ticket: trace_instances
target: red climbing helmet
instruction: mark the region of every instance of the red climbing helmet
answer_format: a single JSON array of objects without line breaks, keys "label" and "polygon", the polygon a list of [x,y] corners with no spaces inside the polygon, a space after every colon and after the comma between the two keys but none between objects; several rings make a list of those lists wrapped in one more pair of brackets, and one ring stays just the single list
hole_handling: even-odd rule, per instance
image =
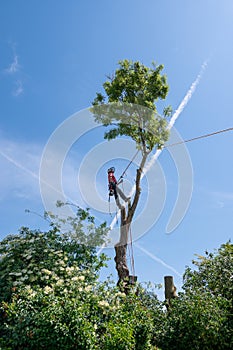
[{"label": "red climbing helmet", "polygon": [[112,167],[108,169],[108,173],[113,172],[114,174],[115,170],[115,167]]}]

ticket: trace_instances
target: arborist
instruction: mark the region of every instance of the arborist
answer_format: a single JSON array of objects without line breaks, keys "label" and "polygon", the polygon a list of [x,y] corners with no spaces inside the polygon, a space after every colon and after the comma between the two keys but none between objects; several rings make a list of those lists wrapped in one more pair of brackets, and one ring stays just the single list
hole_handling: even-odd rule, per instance
[{"label": "arborist", "polygon": [[112,167],[108,169],[108,175],[109,193],[109,198],[114,195],[116,203],[120,210],[124,208],[121,204],[119,200],[119,195],[125,202],[129,202],[130,201],[130,197],[126,197],[125,195],[118,186],[123,180],[121,179],[118,183],[114,175],[115,169],[116,168]]}]

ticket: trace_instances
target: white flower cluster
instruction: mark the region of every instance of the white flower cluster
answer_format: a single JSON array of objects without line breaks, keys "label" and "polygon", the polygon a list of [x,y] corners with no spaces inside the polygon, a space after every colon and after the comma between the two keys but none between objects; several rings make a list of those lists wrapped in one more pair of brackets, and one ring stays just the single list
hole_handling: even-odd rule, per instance
[{"label": "white flower cluster", "polygon": [[104,300],[100,300],[98,303],[99,306],[102,307],[109,307],[109,303],[108,302]]}]

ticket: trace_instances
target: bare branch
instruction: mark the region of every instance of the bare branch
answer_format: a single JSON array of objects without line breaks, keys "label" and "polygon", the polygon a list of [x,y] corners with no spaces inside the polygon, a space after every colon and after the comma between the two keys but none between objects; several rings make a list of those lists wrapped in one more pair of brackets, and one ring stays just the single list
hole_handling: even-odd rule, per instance
[{"label": "bare branch", "polygon": [[139,169],[137,169],[136,182],[135,186],[136,186],[134,199],[131,207],[129,207],[127,219],[127,224],[130,224],[132,221],[139,199],[141,192],[140,183],[142,171],[143,171],[148,154],[146,153],[144,153],[142,158]]}]

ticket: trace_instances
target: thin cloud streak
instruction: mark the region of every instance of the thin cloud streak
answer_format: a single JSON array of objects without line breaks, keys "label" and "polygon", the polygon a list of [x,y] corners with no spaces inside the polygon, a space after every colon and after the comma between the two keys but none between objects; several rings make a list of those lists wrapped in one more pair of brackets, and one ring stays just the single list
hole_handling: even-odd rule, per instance
[{"label": "thin cloud streak", "polygon": [[182,275],[173,267],[169,265],[161,259],[156,256],[147,250],[137,243],[134,243],[135,247],[136,247],[152,259],[165,267],[173,272],[178,276],[181,278],[182,278]]},{"label": "thin cloud streak", "polygon": [[208,60],[207,60],[202,64],[201,69],[197,77],[193,83],[192,84],[182,101],[173,115],[170,122],[168,126],[168,130],[170,130],[173,126],[175,122],[191,98],[197,87],[200,82],[201,79],[208,64]]},{"label": "thin cloud streak", "polygon": [[39,179],[38,175],[25,167],[23,165],[16,161],[5,153],[1,151],[0,152],[0,153],[2,156],[3,157],[7,160],[13,164],[18,168],[22,170],[33,177],[37,179]]},{"label": "thin cloud streak", "polygon": [[[195,80],[191,85],[188,91],[182,101],[173,115],[168,125],[167,130],[171,130],[175,123],[178,118],[192,97],[202,77],[207,66],[208,61],[205,61],[202,65],[199,73],[196,79]],[[153,165],[160,155],[163,149],[160,149],[156,151],[156,152],[148,163],[143,172],[142,178],[143,178]]]},{"label": "thin cloud streak", "polygon": [[213,191],[209,193],[211,194],[211,195],[216,197],[220,200],[227,200],[232,201],[233,199],[233,193],[231,192],[215,191]]},{"label": "thin cloud streak", "polygon": [[[36,173],[27,168],[17,161],[11,157],[6,154],[5,152],[1,151],[0,150],[0,155],[10,162],[11,163],[16,167],[21,170],[28,174],[29,175],[37,180],[41,181],[46,185],[55,191],[59,194],[62,194],[54,187],[50,184],[42,180],[41,180],[40,176]],[[67,196],[67,200],[70,202],[75,203],[75,202],[72,198],[68,197]]]}]

